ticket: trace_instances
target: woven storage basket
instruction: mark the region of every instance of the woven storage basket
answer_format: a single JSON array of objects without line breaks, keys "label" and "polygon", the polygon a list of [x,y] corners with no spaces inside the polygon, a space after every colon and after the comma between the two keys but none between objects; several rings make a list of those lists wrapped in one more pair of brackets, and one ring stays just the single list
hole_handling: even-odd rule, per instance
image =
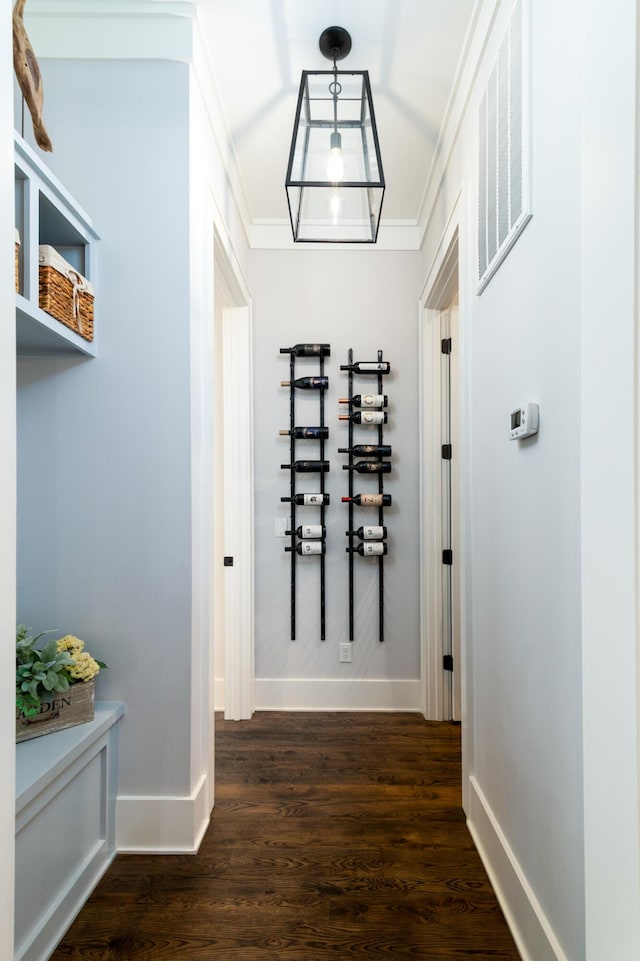
[{"label": "woven storage basket", "polygon": [[88,341],[93,341],[94,317],[94,293],[92,285],[61,256],[56,249],[48,245],[39,245],[39,306],[45,311]]},{"label": "woven storage basket", "polygon": [[15,233],[15,288],[16,292],[19,292],[19,258],[20,236],[19,232],[16,228]]}]

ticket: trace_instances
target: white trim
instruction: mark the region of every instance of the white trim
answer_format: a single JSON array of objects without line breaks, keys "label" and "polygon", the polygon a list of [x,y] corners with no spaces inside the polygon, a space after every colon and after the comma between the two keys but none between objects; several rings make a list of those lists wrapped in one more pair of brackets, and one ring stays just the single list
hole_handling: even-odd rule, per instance
[{"label": "white trim", "polygon": [[442,660],[442,588],[441,579],[442,559],[440,459],[436,456],[440,440],[440,399],[441,395],[440,332],[440,312],[419,307],[419,335],[419,384],[420,398],[419,421],[420,460],[420,594],[422,710],[427,720],[444,720],[444,694]]},{"label": "white trim", "polygon": [[[11,49],[11,4],[3,3],[0,9],[0,315],[6,319],[0,326],[0,501],[2,507],[0,514],[0,630],[7,660],[9,642],[16,625],[16,346],[15,295],[12,253],[14,242],[15,216],[13,176],[14,167],[13,130],[13,76]],[[0,868],[0,958],[13,958],[14,910],[14,827],[15,733],[14,729],[15,695],[10,671],[4,670],[0,676],[0,769],[3,773],[0,797],[0,848],[3,852]]]},{"label": "white trim", "polygon": [[195,14],[196,0],[89,0],[30,0],[27,8],[32,16],[72,17],[76,16],[83,19],[94,19],[101,16],[117,17],[144,16],[153,18],[162,17],[183,17],[192,18]]},{"label": "white trim", "polygon": [[529,882],[476,779],[472,775],[469,779],[469,806],[468,827],[482,860],[499,903],[523,961],[569,961],[560,944]]},{"label": "white trim", "polygon": [[[618,4],[614,18],[598,0],[584,0],[580,16],[582,64],[580,98],[583,105],[580,150],[582,165],[580,234],[581,270],[580,297],[580,448],[582,683],[585,909],[586,923],[585,956],[587,960],[637,961],[640,956],[640,763],[638,683],[640,652],[638,645],[638,579],[636,533],[638,521],[638,482],[634,444],[638,437],[638,370],[635,365],[638,336],[637,139],[638,4],[630,0]],[[602,451],[616,450],[616,469],[612,472]],[[607,666],[615,665],[615,684],[608,684]]]},{"label": "white trim", "polygon": [[[471,312],[470,299],[473,295],[465,280],[468,275],[469,235],[465,228],[470,222],[468,209],[469,198],[460,187],[456,195],[421,291],[418,316],[421,359],[424,355],[425,343],[423,328],[428,313],[449,304],[457,286],[459,311],[458,324],[458,342],[459,421],[456,431],[459,441],[458,465],[459,487],[459,517],[460,663],[459,667],[462,733],[462,783],[463,809],[468,811],[468,777],[473,768],[472,654],[471,573],[469,559],[470,525],[468,509],[470,477],[468,455],[470,440],[469,396],[471,369],[466,328]],[[439,680],[429,679],[428,666],[434,664],[441,665],[440,633],[435,630],[436,622],[428,636],[424,626],[421,634],[422,709],[427,719],[441,719],[440,710]],[[420,536],[421,570],[427,570],[426,564],[439,545],[429,543],[428,531],[439,527],[430,528],[423,512],[438,509],[437,503],[430,503],[427,494],[430,469],[424,435],[424,409],[426,393],[423,369],[420,370],[421,416],[420,436],[421,532]],[[439,616],[438,610],[428,610],[424,591],[428,588],[424,576],[421,588],[421,621],[423,625]],[[431,391],[437,389],[439,398],[439,386],[431,385]]]},{"label": "white trim", "polygon": [[[200,19],[196,18],[193,39],[193,76],[200,89],[203,104],[209,120],[211,131],[220,163],[224,171],[226,183],[236,206],[244,234],[248,245],[250,227],[253,217],[246,187],[242,175],[236,149],[224,108],[218,82],[212,62],[210,49],[203,31]],[[214,198],[218,211],[216,226],[226,222],[226,218],[222,215],[220,203],[227,209],[226,197]],[[229,251],[230,245],[228,236],[222,237],[224,249]]]},{"label": "white trim", "polygon": [[[450,306],[453,297],[458,294],[459,232],[462,204],[462,189],[459,189],[420,295],[419,316],[420,369],[419,374],[420,396],[420,531],[420,559],[422,575],[420,589],[421,627],[421,655],[423,690],[422,704],[425,717],[431,720],[443,720],[445,696],[442,673],[442,600],[441,567],[442,548],[440,526],[441,509],[440,496],[441,481],[439,452],[441,391],[440,386],[440,311]],[[463,459],[462,436],[457,429],[454,433],[460,438],[459,462]],[[459,381],[462,385],[461,360]],[[459,509],[463,510],[462,496]],[[462,593],[461,605],[465,603]]]},{"label": "white trim", "polygon": [[424,242],[432,217],[437,209],[436,201],[441,189],[466,113],[469,101],[502,0],[477,0],[469,25],[459,61],[460,67],[455,79],[437,143],[419,211],[418,221],[420,226],[420,245]]},{"label": "white trim", "polygon": [[394,711],[420,712],[420,680],[384,680],[284,679],[255,679],[255,700],[256,710],[269,711],[283,710],[304,711]]},{"label": "white trim", "polygon": [[[121,703],[97,702],[94,720],[67,730],[63,741],[48,749],[44,738],[18,745],[16,753],[15,844],[17,901],[15,907],[15,961],[41,961],[50,955],[115,857],[115,798],[117,779],[119,720],[125,710]],[[59,832],[60,811],[64,811],[77,836],[72,852],[61,858],[55,844],[45,843]],[[44,896],[30,897],[42,877],[56,878]]]},{"label": "white trim", "polygon": [[191,376],[191,541],[192,560],[191,671],[190,785],[203,773],[207,774],[207,804],[210,812],[214,801],[214,750],[213,705],[209,682],[213,659],[214,613],[215,600],[213,593],[215,534],[214,509],[216,492],[214,418],[215,414],[214,345],[215,336],[212,276],[215,246],[214,220],[215,207],[208,191],[200,154],[194,146],[193,123],[190,132],[190,233],[192,249],[198,253],[190,261],[191,282],[190,333]]},{"label": "white trim", "polygon": [[92,0],[91,4],[84,0],[29,0],[25,12],[25,21],[31,42],[40,59],[73,59],[136,60],[159,59],[190,62],[193,52],[193,20],[196,10],[196,0]]},{"label": "white trim", "polygon": [[453,202],[451,210],[446,222],[439,242],[428,269],[419,297],[420,302],[430,307],[447,302],[443,292],[448,288],[448,278],[453,267],[447,272],[444,268],[455,235],[459,228],[461,216],[462,192],[462,187],[460,187]]},{"label": "white trim", "polygon": [[254,591],[253,402],[252,327],[250,306],[223,309],[224,421],[224,554],[233,557],[233,567],[224,567],[225,601],[225,717],[234,720],[251,718],[253,712],[254,660]]},{"label": "white trim", "polygon": [[215,712],[225,711],[225,677],[215,677],[214,682],[214,708]]},{"label": "white trim", "polygon": [[[497,250],[493,257],[487,264],[478,281],[476,293],[481,294],[506,258],[532,217],[532,205],[531,174],[532,164],[531,105],[532,92],[531,81],[531,43],[530,12],[528,0],[517,0],[520,4],[520,29],[521,61],[519,66],[521,85],[521,132],[522,136],[521,149],[521,161],[522,209],[516,221],[512,223],[506,237],[500,244],[496,236]],[[500,41],[499,46],[512,34],[515,3],[511,7],[509,18]],[[495,207],[499,206],[499,187],[496,181]],[[500,54],[497,50],[492,68],[498,68]],[[476,117],[479,117],[479,101],[475,108]],[[481,90],[481,97],[486,96],[486,91]],[[506,108],[510,115],[511,108],[509,103]],[[496,222],[496,235],[499,226]],[[496,143],[496,158],[498,148]],[[509,126],[511,132],[511,120]]]},{"label": "white trim", "polygon": [[226,229],[224,218],[212,194],[212,202],[215,210],[214,221],[214,256],[215,268],[222,279],[230,298],[235,305],[240,306],[249,304],[251,299],[248,285],[239,261],[233,248],[232,242]]},{"label": "white trim", "polygon": [[293,243],[290,221],[279,220],[275,221],[255,220],[251,225],[249,231],[250,245],[252,249],[265,249],[282,250],[305,249],[319,250],[331,248],[340,250],[349,249],[400,250],[415,251],[419,250],[421,237],[419,225],[414,221],[382,221],[380,227],[376,245],[347,243],[343,244]]},{"label": "white trim", "polygon": [[[254,579],[255,557],[254,535],[253,452],[253,351],[252,306],[247,284],[221,219],[217,216],[214,233],[214,273],[218,289],[223,292],[222,325],[223,413],[216,421],[216,429],[223,431],[224,536],[215,540],[215,552],[234,558],[233,567],[221,569],[224,588],[224,692],[220,691],[219,678],[213,678],[211,696],[216,710],[224,709],[226,718],[236,720],[251,718],[254,709],[255,635],[255,596]],[[215,557],[214,570],[220,570],[221,557]]]},{"label": "white trim", "polygon": [[209,822],[207,776],[203,774],[192,793],[186,796],[118,796],[116,804],[116,844],[118,852],[135,853],[189,854],[197,852]]}]

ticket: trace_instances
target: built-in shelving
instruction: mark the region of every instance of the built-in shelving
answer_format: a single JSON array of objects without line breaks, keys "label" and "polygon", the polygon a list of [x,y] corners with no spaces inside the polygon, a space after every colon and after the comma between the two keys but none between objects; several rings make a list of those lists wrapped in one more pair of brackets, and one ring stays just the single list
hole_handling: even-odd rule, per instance
[{"label": "built-in shelving", "polygon": [[96,262],[95,247],[98,236],[90,219],[39,157],[19,135],[15,132],[15,224],[20,234],[19,263],[19,289],[16,293],[16,316],[17,350],[19,354],[58,354],[81,353],[93,357],[96,353],[95,341],[89,342],[38,307],[38,248],[40,244],[49,244],[57,249],[70,264],[95,285]]}]

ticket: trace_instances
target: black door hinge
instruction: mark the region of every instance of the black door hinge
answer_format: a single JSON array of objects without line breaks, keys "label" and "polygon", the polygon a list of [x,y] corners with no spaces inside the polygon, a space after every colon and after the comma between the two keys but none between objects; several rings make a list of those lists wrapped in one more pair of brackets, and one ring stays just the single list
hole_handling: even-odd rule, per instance
[{"label": "black door hinge", "polygon": [[442,556],[443,564],[448,565],[452,565],[453,561],[453,551],[450,549],[443,549]]},{"label": "black door hinge", "polygon": [[234,560],[233,556],[224,556],[223,565],[223,566],[228,567],[232,567],[234,564]]},{"label": "black door hinge", "polygon": [[454,668],[454,662],[453,655],[449,654],[445,654],[443,657],[443,670],[453,672]]},{"label": "black door hinge", "polygon": [[452,456],[452,444],[443,444],[442,447],[442,459],[447,460],[451,460]]},{"label": "black door hinge", "polygon": [[441,339],[441,350],[443,354],[450,354],[452,347],[452,338]]}]

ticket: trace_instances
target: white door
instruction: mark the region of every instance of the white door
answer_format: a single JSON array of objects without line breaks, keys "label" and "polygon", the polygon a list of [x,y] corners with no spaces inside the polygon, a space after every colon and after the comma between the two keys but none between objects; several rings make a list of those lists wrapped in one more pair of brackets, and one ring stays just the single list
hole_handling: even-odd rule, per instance
[{"label": "white door", "polygon": [[431,286],[427,288],[421,308],[421,389],[420,412],[421,464],[421,536],[420,540],[423,713],[430,720],[462,720],[462,613],[461,570],[460,405],[458,279],[458,243],[455,234]]},{"label": "white door", "polygon": [[215,243],[214,338],[214,476],[213,643],[210,695],[217,710],[224,709],[225,718],[235,720],[251,718],[254,708],[254,554],[252,385],[253,381],[251,312],[248,294],[235,273],[220,243]]},{"label": "white door", "polygon": [[440,371],[440,455],[441,464],[440,531],[442,549],[442,603],[441,636],[444,678],[443,689],[444,719],[461,720],[460,651],[460,545],[459,531],[460,509],[459,484],[459,440],[458,313],[457,302],[440,313],[441,360]]}]

